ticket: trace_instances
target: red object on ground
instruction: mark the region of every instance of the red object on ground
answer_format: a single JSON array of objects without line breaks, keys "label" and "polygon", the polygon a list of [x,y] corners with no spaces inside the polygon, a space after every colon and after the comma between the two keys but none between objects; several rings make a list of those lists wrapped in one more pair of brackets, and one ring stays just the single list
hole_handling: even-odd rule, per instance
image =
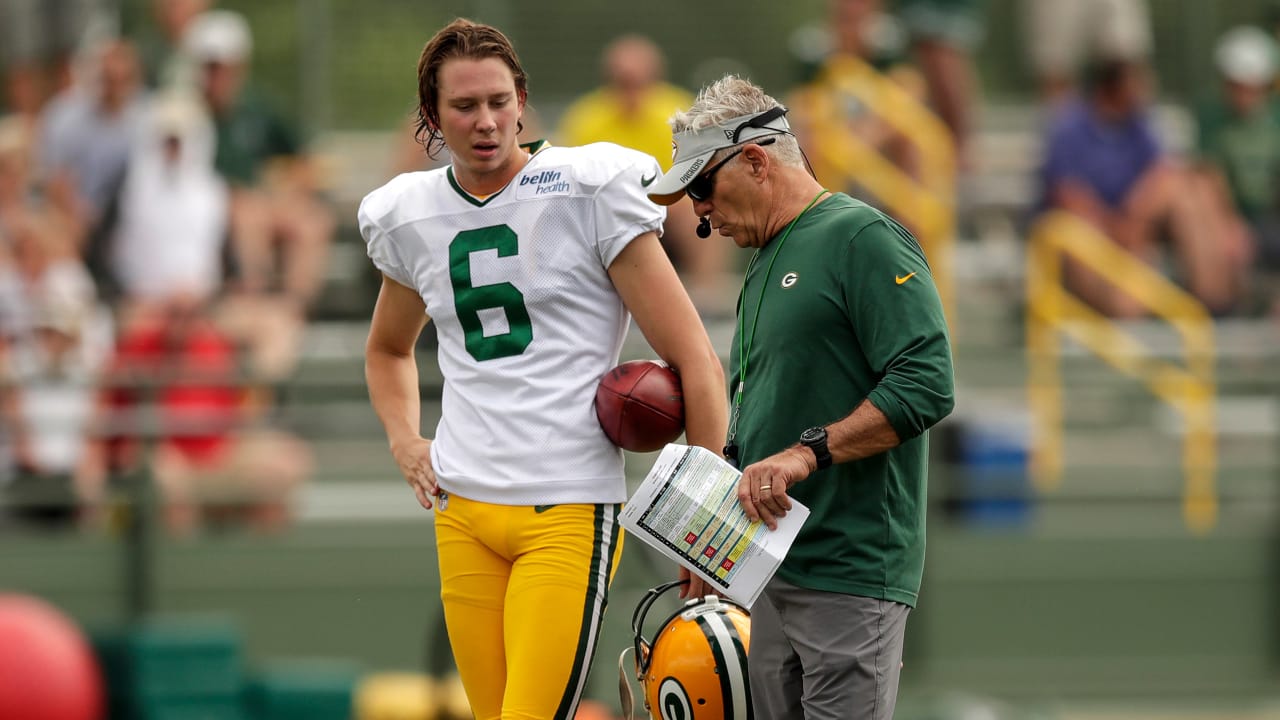
[{"label": "red object on ground", "polygon": [[0,717],[25,720],[101,720],[104,716],[104,690],[99,666],[88,641],[75,623],[47,602],[30,596],[0,593]]}]

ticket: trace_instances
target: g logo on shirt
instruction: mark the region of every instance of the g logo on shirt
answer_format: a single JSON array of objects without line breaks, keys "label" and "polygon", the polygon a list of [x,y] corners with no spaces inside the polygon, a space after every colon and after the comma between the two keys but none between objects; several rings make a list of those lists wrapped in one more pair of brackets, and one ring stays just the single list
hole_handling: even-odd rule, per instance
[{"label": "g logo on shirt", "polygon": [[793,271],[785,274],[782,278],[780,284],[783,289],[789,289],[797,283],[799,274]]}]

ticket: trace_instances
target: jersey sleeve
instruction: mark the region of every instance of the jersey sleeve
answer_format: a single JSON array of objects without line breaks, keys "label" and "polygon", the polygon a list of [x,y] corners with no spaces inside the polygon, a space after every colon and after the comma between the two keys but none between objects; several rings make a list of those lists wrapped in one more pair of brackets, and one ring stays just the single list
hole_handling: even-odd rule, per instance
[{"label": "jersey sleeve", "polygon": [[384,230],[378,221],[386,212],[388,202],[385,187],[368,195],[362,201],[357,214],[359,229],[366,243],[368,256],[379,271],[396,282],[411,288],[414,287],[412,277],[400,257],[391,235]]},{"label": "jersey sleeve", "polygon": [[867,397],[885,415],[902,441],[918,436],[949,413],[954,407],[954,381],[950,342],[940,297],[921,247],[911,234],[891,219],[881,218],[862,227],[850,242],[846,261],[846,309],[870,366],[881,379]]},{"label": "jersey sleeve", "polygon": [[665,210],[648,199],[645,180],[651,182],[662,173],[657,160],[646,154],[601,144],[600,149],[609,148],[621,150],[615,173],[601,185],[595,196],[593,205],[598,248],[603,265],[607,268],[633,239],[647,232],[660,230],[666,215]]}]

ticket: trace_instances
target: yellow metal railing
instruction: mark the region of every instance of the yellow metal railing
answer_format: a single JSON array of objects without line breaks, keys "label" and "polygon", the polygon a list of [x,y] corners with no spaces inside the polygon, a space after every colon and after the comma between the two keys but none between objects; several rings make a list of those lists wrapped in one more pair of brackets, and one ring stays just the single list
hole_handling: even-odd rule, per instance
[{"label": "yellow metal railing", "polygon": [[[1145,263],[1129,254],[1081,218],[1065,212],[1050,212],[1037,222],[1031,234],[1026,277],[1029,400],[1034,423],[1032,474],[1037,487],[1044,492],[1059,485],[1063,466],[1063,384],[1059,363],[1059,336],[1067,335],[1118,370],[1143,382],[1151,393],[1175,409],[1184,421],[1182,464],[1184,472],[1183,511],[1186,525],[1195,532],[1207,532],[1217,523],[1218,505],[1215,484],[1217,461],[1216,422],[1215,344],[1213,322],[1201,303]],[[1070,257],[1125,291],[1157,317],[1169,323],[1178,333],[1185,365],[1158,359],[1139,340],[1065,290],[1062,279],[1063,257]]]},{"label": "yellow metal railing", "polygon": [[[838,55],[828,59],[814,80],[794,94],[790,101],[798,117],[814,127],[815,141],[806,144],[820,181],[834,189],[856,182],[876,196],[891,213],[909,223],[922,243],[947,315],[954,322],[953,248],[955,225],[955,149],[947,127],[925,106],[896,81],[887,77],[856,57]],[[921,159],[919,179],[904,172],[849,128],[840,103],[852,97],[914,145]]]}]

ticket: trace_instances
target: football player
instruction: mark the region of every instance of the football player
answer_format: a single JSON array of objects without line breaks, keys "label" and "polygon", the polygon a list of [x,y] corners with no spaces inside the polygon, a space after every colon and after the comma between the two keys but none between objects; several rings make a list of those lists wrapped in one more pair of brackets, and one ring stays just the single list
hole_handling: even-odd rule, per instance
[{"label": "football player", "polygon": [[[366,382],[396,462],[424,509],[433,510],[444,613],[453,651],[473,711],[479,720],[573,718],[594,652],[608,587],[623,545],[617,515],[626,492],[621,451],[607,440],[594,416],[593,394],[602,374],[616,365],[631,316],[659,357],[679,371],[685,400],[688,442],[718,450],[727,430],[727,401],[722,366],[692,304],[658,241],[665,212],[646,197],[646,188],[662,173],[655,158],[605,142],[571,149],[516,141],[527,99],[527,78],[509,39],[493,27],[458,18],[429,40],[418,62],[418,137],[432,155],[447,147],[452,164],[433,170],[400,175],[363,199],[358,220],[370,257],[383,276],[366,347]],[[422,436],[414,343],[429,318],[437,323],[439,368],[444,381],[441,419],[431,440]]]}]

